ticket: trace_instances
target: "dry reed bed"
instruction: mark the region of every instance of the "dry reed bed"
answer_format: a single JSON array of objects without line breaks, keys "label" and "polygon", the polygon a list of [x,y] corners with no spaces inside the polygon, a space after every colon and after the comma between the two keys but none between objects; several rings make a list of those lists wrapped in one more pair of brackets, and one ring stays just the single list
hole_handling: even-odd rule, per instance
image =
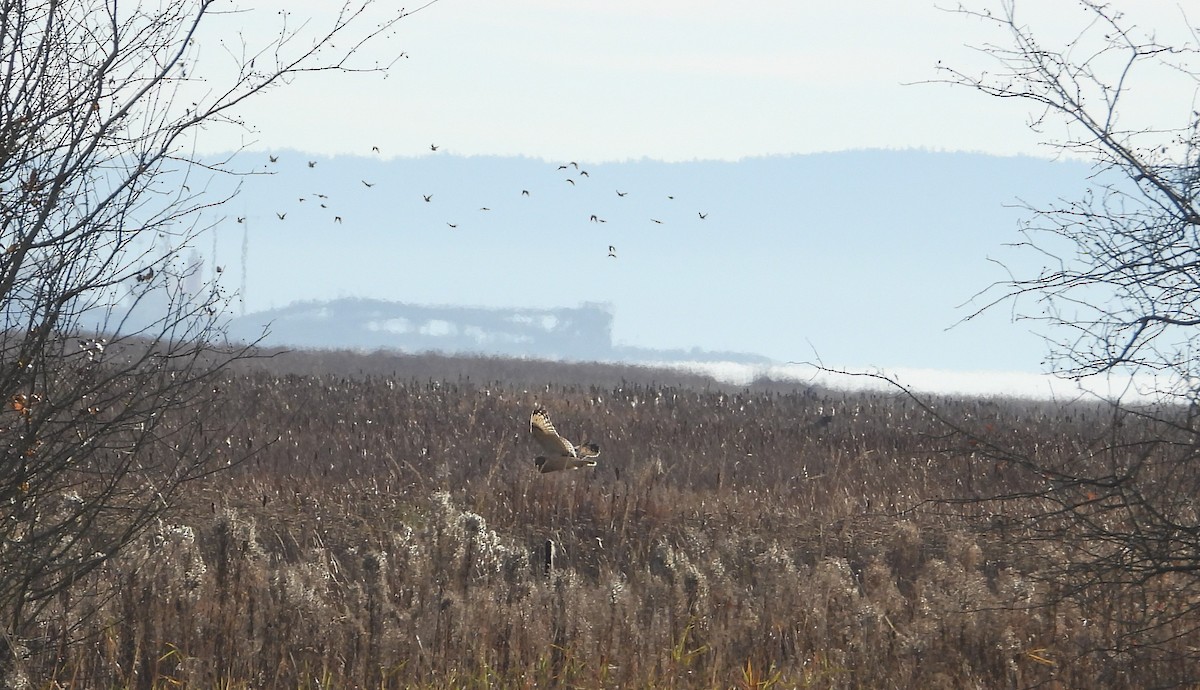
[{"label": "dry reed bed", "polygon": [[[486,378],[406,378],[404,367],[431,366],[428,359],[374,360],[343,356],[320,374],[250,369],[223,383],[227,416],[244,424],[224,445],[229,458],[250,457],[193,489],[172,520],[63,600],[39,640],[28,640],[24,672],[37,686],[118,687],[758,687],[869,688],[1135,687],[1190,671],[1164,662],[1130,669],[1129,660],[1084,653],[1119,634],[1122,611],[1145,606],[1153,594],[1035,608],[1046,588],[1034,576],[1061,544],[1010,545],[1013,534],[975,529],[995,518],[981,505],[958,511],[914,509],[925,500],[1021,483],[1010,468],[979,460],[903,396],[810,391],[738,391],[695,380],[663,385],[665,374],[623,370],[616,386],[534,384],[559,373],[553,365],[504,362],[513,384]],[[1003,429],[1047,457],[1076,455],[1103,410],[1025,402],[937,400],[939,410],[964,424]],[[526,422],[533,405],[544,403],[569,437],[601,443],[601,465],[593,472],[543,476],[533,471]],[[563,378],[614,380],[608,370],[562,367]],[[559,547],[555,569],[547,576],[541,556],[547,539]],[[73,627],[80,611],[99,613]]]}]

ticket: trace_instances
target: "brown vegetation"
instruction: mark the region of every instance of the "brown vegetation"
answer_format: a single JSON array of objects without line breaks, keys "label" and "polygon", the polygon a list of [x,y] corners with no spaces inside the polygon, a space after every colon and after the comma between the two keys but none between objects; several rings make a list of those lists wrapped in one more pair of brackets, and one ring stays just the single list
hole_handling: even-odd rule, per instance
[{"label": "brown vegetation", "polygon": [[[174,512],[120,557],[64,595],[44,615],[41,637],[16,641],[24,653],[21,672],[34,687],[509,687],[890,688],[1148,687],[1193,681],[1191,664],[1166,654],[1110,653],[1140,620],[1174,610],[1188,591],[1163,578],[1062,599],[1044,575],[1071,545],[1035,539],[1036,528],[975,502],[957,507],[929,500],[1022,490],[1031,480],[1010,466],[984,459],[904,396],[763,385],[741,391],[688,375],[596,365],[327,353],[279,356],[242,367],[217,386],[224,403],[209,424],[217,430],[239,421],[238,432],[218,440],[240,464],[189,486]],[[1003,432],[1044,457],[1076,458],[1105,419],[1103,407],[1018,401],[934,400],[938,412],[965,425]],[[526,421],[535,404],[545,405],[563,427],[603,445],[599,468],[557,476],[536,473]],[[1187,616],[1155,631],[1155,650],[1184,652],[1199,641]],[[548,540],[557,548],[549,574],[543,559]]]}]

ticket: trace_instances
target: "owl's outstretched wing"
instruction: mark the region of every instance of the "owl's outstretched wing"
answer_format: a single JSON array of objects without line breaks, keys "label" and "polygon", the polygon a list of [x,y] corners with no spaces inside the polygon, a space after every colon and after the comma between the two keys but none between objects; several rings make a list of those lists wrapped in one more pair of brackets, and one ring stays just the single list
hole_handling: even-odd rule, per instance
[{"label": "owl's outstretched wing", "polygon": [[537,443],[552,457],[577,457],[574,445],[559,435],[544,408],[537,408],[530,417],[530,431]]}]

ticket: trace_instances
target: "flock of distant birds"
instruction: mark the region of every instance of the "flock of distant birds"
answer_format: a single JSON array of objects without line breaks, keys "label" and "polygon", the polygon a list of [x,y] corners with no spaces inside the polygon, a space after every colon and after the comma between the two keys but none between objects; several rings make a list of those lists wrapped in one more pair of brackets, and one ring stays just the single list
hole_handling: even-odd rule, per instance
[{"label": "flock of distant birds", "polygon": [[[589,171],[581,169],[577,161],[572,161],[557,166],[557,171],[568,171],[569,176],[565,178],[565,182],[573,186],[577,185],[574,175],[580,178],[590,178]],[[321,208],[328,209],[328,196],[320,193],[313,195]],[[608,221],[596,214],[590,214],[589,222],[604,224]],[[607,257],[617,259],[616,246],[609,244]],[[279,163],[279,156],[268,154],[268,166]],[[275,215],[281,221],[286,220],[288,211],[277,211]],[[433,203],[433,194],[421,194],[425,203]],[[367,188],[373,188],[377,184],[364,179],[359,181]],[[617,189],[615,194],[621,198],[628,196],[630,192]],[[531,197],[531,192],[527,189],[522,189],[520,193],[521,197]],[[699,220],[708,219],[708,213],[697,211]],[[307,160],[307,168],[316,168],[317,161]],[[446,225],[451,229],[457,229],[459,224],[446,221]],[[343,222],[342,216],[334,215],[333,222],[339,224]],[[663,225],[665,221],[655,218],[649,218],[652,223]],[[430,144],[431,152],[437,152],[440,147],[436,144]],[[373,145],[372,152],[376,154],[380,153],[379,147]],[[492,210],[487,206],[479,208],[482,213]],[[245,223],[245,217],[237,217],[237,223]],[[675,200],[675,195],[667,195],[667,200]],[[300,202],[308,201],[308,197],[299,197]]]}]

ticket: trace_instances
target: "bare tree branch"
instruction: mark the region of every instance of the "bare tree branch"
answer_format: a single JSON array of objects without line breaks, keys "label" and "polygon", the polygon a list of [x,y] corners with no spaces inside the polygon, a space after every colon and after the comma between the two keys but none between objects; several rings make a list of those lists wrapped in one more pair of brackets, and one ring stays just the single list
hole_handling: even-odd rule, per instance
[{"label": "bare tree branch", "polygon": [[979,423],[947,418],[931,405],[924,408],[947,428],[948,458],[993,463],[1004,474],[1000,489],[988,496],[967,492],[938,501],[971,515],[983,514],[980,529],[1020,527],[1018,539],[1038,543],[1062,554],[1043,574],[1055,593],[1045,605],[1070,597],[1082,604],[1105,593],[1127,600],[1154,587],[1172,597],[1174,609],[1129,607],[1123,619],[1110,621],[1121,649],[1089,649],[1085,653],[1126,655],[1132,664],[1179,656],[1200,661],[1191,638],[1200,628],[1200,439],[1200,189],[1200,112],[1169,128],[1129,124],[1139,78],[1148,70],[1166,71],[1189,86],[1180,99],[1190,104],[1200,83],[1197,44],[1166,45],[1134,25],[1111,4],[1083,1],[1086,19],[1063,43],[1051,49],[1018,17],[1017,2],[1009,0],[992,10],[957,8],[961,16],[998,30],[1004,40],[978,48],[998,69],[974,72],[939,65],[940,81],[1034,106],[1030,126],[1046,137],[1046,144],[1064,155],[1082,156],[1096,162],[1090,188],[1080,199],[1062,200],[1043,208],[1028,207],[1019,248],[1042,259],[1045,267],[1031,275],[1010,270],[1010,278],[977,295],[984,305],[968,317],[1011,303],[1015,318],[1044,324],[1054,372],[1072,378],[1121,374],[1159,377],[1152,402],[1104,401],[1108,419],[1087,442],[1065,456],[1023,446]]},{"label": "bare tree branch", "polygon": [[214,228],[204,213],[229,200],[184,186],[193,174],[221,175],[226,166],[194,159],[187,140],[214,126],[245,127],[234,111],[248,99],[310,72],[383,72],[389,65],[359,65],[356,58],[366,45],[381,41],[407,13],[369,0],[346,0],[325,27],[313,20],[294,23],[291,9],[279,14],[276,34],[259,29],[238,37],[242,51],[224,50],[234,69],[198,77],[200,48],[233,37],[203,30],[213,22],[244,12],[228,0],[200,0],[188,3],[119,3],[114,0],[0,0],[0,245],[0,502],[6,509],[0,524],[0,674],[12,667],[14,641],[29,641],[51,599],[119,552],[170,505],[182,484],[238,462],[223,443],[230,433],[220,390],[228,364],[251,353],[247,345],[224,345],[223,324],[230,297],[216,280],[205,283],[186,254],[199,234]]}]

